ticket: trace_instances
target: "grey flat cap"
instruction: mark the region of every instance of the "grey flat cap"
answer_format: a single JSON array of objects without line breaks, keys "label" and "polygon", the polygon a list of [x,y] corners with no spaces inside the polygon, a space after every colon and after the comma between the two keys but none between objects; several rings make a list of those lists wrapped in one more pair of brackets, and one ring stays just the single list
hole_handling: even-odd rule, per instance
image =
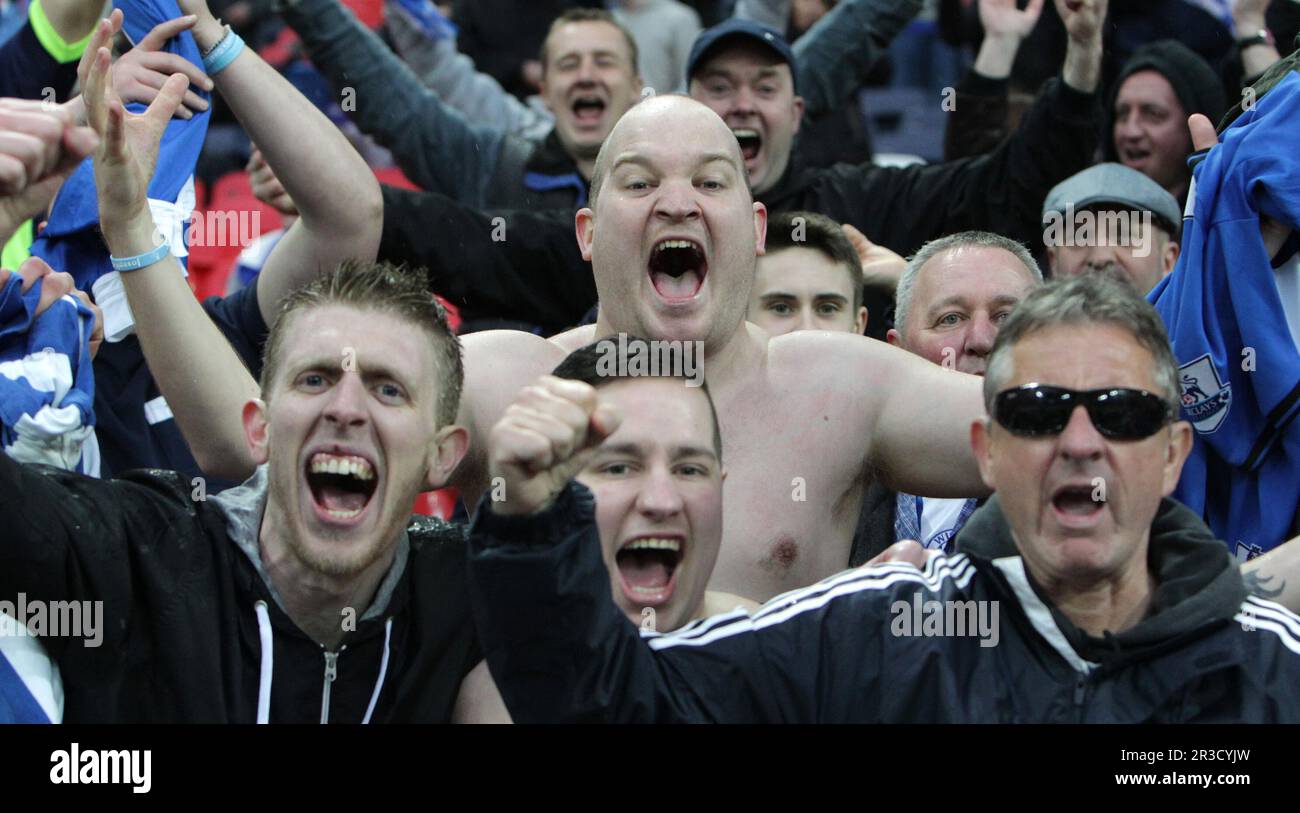
[{"label": "grey flat cap", "polygon": [[1174,197],[1147,176],[1133,169],[1118,163],[1101,163],[1084,170],[1063,181],[1050,190],[1045,200],[1042,213],[1044,223],[1048,223],[1048,216],[1053,213],[1065,214],[1068,205],[1077,211],[1096,204],[1117,204],[1119,208],[1152,212],[1153,216],[1162,220],[1176,233],[1181,225],[1182,211]]}]

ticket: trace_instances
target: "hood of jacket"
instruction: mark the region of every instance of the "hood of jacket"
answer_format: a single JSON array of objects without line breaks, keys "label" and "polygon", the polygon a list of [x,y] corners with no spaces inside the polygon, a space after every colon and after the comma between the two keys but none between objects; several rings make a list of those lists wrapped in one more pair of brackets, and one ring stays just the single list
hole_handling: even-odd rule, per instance
[{"label": "hood of jacket", "polygon": [[[1085,660],[1111,668],[1148,657],[1200,635],[1209,628],[1234,618],[1247,594],[1238,567],[1225,546],[1191,510],[1168,498],[1162,500],[1150,529],[1148,544],[1148,566],[1156,583],[1148,613],[1136,626],[1118,633],[1105,632],[1101,638],[1090,635],[1080,629],[1049,601],[1042,589],[1025,570],[1030,586],[1047,607],[1071,647]],[[994,561],[1022,557],[996,495],[975,512],[957,537],[958,550],[987,566],[985,571],[999,575],[999,582],[1011,592]]]}]

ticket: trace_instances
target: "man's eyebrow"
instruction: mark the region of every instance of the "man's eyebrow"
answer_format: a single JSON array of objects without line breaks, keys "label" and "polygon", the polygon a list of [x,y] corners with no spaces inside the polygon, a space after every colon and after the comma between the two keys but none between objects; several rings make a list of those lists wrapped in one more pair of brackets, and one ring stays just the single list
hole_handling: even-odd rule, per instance
[{"label": "man's eyebrow", "polygon": [[823,300],[836,300],[842,302],[847,302],[849,298],[837,292],[822,292],[814,295],[814,299]]},{"label": "man's eyebrow", "polygon": [[733,156],[725,152],[710,152],[701,156],[697,162],[698,167],[715,162],[722,162],[728,164],[729,167],[735,168],[735,164]]},{"label": "man's eyebrow", "polygon": [[[639,457],[644,456],[644,450],[641,445],[633,442],[625,442],[616,444],[605,443],[599,449],[599,454],[616,455],[623,455]],[[707,457],[717,460],[717,454],[712,448],[704,446],[685,445],[671,447],[671,458],[676,459],[687,457]]]},{"label": "man's eyebrow", "polygon": [[952,295],[938,301],[932,305],[927,309],[927,313],[933,314],[937,311],[947,307],[956,306],[967,308],[968,304],[967,300],[962,295]]},{"label": "man's eyebrow", "polygon": [[764,293],[760,297],[761,300],[776,299],[793,299],[797,298],[797,294],[779,290],[775,290]]},{"label": "man's eyebrow", "polygon": [[629,164],[637,165],[649,169],[653,169],[655,164],[647,157],[643,155],[635,153],[623,153],[615,158],[610,167],[610,173],[614,172],[624,165]]},{"label": "man's eyebrow", "polygon": [[716,451],[710,447],[688,445],[673,447],[672,459],[677,459],[691,457],[707,457],[716,460],[717,456]]},{"label": "man's eyebrow", "polygon": [[1020,297],[1008,294],[1006,294],[997,296],[992,299],[992,303],[996,305],[1014,305],[1020,302]]}]

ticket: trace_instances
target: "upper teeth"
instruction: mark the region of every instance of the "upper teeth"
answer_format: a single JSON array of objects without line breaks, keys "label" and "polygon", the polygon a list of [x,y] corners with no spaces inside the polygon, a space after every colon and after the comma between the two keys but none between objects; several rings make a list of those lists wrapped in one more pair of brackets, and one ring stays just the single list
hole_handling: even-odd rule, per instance
[{"label": "upper teeth", "polygon": [[310,473],[326,473],[352,476],[362,480],[370,480],[374,478],[374,472],[372,466],[362,458],[351,456],[339,456],[322,453],[313,456],[310,462]]},{"label": "upper teeth", "polygon": [[681,545],[679,541],[675,539],[657,538],[644,538],[633,541],[624,547],[625,550],[652,549],[670,550],[676,552],[680,551]]},{"label": "upper teeth", "polygon": [[759,134],[756,130],[744,128],[732,130],[736,138],[758,138]]},{"label": "upper teeth", "polygon": [[685,249],[693,248],[693,244],[687,240],[663,240],[655,246],[655,251],[661,251],[668,248]]}]

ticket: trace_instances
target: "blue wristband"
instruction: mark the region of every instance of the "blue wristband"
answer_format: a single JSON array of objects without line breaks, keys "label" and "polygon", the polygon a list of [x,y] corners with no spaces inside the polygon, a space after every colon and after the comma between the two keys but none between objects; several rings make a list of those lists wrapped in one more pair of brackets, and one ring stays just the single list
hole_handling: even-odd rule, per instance
[{"label": "blue wristband", "polygon": [[110,256],[111,263],[114,270],[119,272],[136,270],[159,262],[170,254],[170,245],[164,241],[161,245],[146,253],[130,257],[120,258]]},{"label": "blue wristband", "polygon": [[243,50],[245,43],[233,30],[227,27],[227,33],[210,51],[202,56],[205,71],[209,77],[213,77],[228,66]]}]

